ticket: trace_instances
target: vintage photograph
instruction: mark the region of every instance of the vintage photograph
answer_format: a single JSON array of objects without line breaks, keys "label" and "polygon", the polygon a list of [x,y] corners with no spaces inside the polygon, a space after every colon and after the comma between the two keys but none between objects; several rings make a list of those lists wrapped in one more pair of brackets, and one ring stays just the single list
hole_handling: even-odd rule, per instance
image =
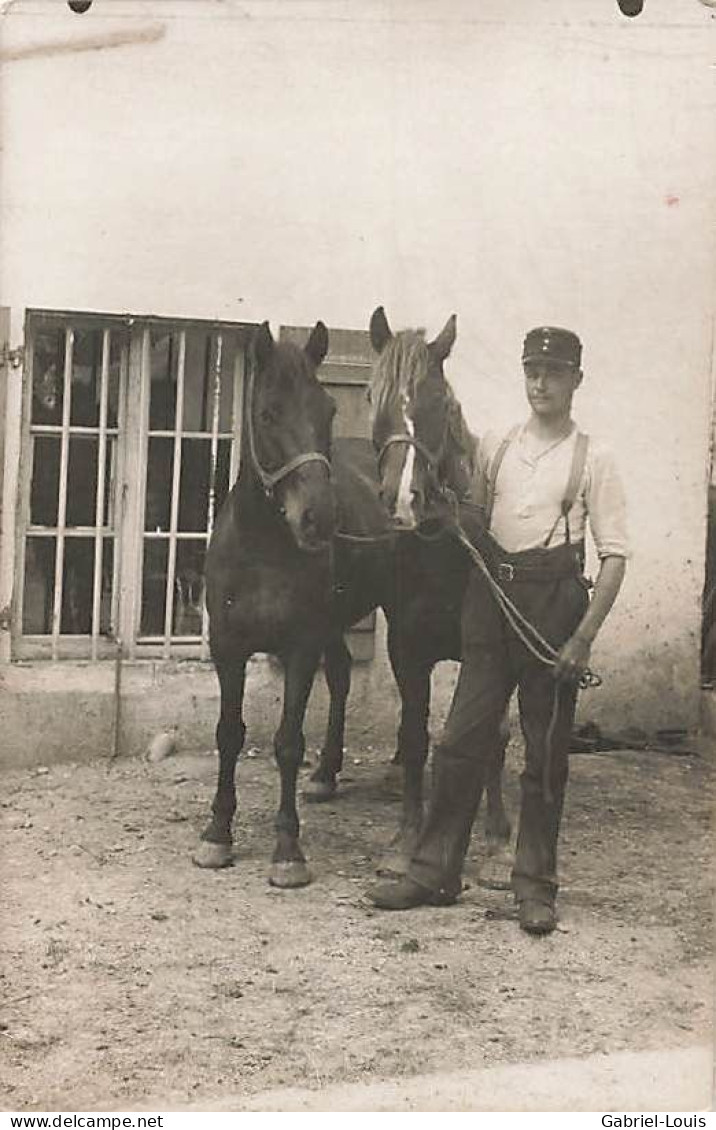
[{"label": "vintage photograph", "polygon": [[716,0],[1,0],[0,5],[0,812],[0,1095],[7,1111],[374,1112],[707,1111],[713,1103],[713,767],[716,747],[716,486],[713,395],[716,312]]}]

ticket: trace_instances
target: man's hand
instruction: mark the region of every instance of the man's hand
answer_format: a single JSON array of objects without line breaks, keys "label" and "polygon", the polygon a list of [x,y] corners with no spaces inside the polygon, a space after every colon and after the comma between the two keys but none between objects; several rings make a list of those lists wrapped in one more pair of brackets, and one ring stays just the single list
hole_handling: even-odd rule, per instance
[{"label": "man's hand", "polygon": [[580,636],[575,634],[564,644],[559,653],[553,673],[555,679],[570,682],[577,682],[588,667],[591,647],[590,642]]},{"label": "man's hand", "polygon": [[611,555],[602,559],[599,574],[595,583],[592,599],[576,631],[564,645],[559,653],[553,673],[556,679],[572,682],[578,682],[588,665],[591,645],[613,604],[623,580],[626,564],[625,558]]}]

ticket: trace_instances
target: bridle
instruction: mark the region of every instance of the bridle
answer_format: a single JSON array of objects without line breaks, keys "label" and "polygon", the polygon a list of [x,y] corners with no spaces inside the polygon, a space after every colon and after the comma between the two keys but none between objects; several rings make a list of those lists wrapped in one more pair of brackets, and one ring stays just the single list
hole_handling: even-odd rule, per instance
[{"label": "bridle", "polygon": [[274,471],[268,471],[262,466],[257,453],[253,419],[254,382],[255,378],[253,370],[250,375],[247,393],[247,429],[249,445],[249,452],[254,470],[261,483],[265,494],[268,499],[272,499],[276,486],[301,466],[309,463],[316,462],[323,464],[327,468],[330,479],[331,467],[329,459],[321,453],[316,451],[307,452],[298,454]]},{"label": "bridle", "polygon": [[380,470],[387,451],[391,446],[400,445],[411,447],[422,456],[427,470],[436,478],[439,465],[440,454],[436,457],[424,443],[416,437],[407,433],[393,433],[386,438],[378,454],[378,469]]},{"label": "bridle", "polygon": [[411,447],[421,456],[432,486],[439,495],[447,500],[449,488],[440,482],[439,473],[439,466],[444,454],[449,426],[446,418],[443,436],[437,454],[433,453],[420,439],[408,432],[400,433],[391,433],[382,444],[377,459],[379,476],[381,471],[384,459],[389,448],[396,445]]}]

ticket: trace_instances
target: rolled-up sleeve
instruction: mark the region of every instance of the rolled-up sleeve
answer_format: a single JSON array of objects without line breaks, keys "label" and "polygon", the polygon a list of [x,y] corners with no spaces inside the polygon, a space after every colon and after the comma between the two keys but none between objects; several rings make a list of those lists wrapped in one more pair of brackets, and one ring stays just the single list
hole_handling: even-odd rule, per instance
[{"label": "rolled-up sleeve", "polygon": [[629,558],[630,554],[628,531],[626,499],[622,480],[611,450],[600,442],[592,444],[585,498],[590,530],[600,559],[610,556]]}]

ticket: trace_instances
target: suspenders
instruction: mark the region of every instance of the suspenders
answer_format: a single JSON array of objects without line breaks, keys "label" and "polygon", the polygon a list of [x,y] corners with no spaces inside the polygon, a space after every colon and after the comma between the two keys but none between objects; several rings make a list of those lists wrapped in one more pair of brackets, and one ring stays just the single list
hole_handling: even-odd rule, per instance
[{"label": "suspenders", "polygon": [[[544,547],[548,546],[561,520],[565,521],[566,541],[570,545],[569,514],[575,502],[586,464],[589,442],[589,437],[585,433],[577,432],[569,478],[560,507],[560,512],[544,543]],[[488,472],[487,497],[485,507],[486,526],[489,531],[494,506],[497,477],[508,448],[521,429],[518,424],[503,438],[494,456]]]},{"label": "suspenders", "polygon": [[520,425],[515,425],[500,442],[487,474],[488,479],[487,488],[487,497],[485,505],[485,522],[488,532],[490,528],[494,505],[497,477],[508,447],[520,431]]}]

